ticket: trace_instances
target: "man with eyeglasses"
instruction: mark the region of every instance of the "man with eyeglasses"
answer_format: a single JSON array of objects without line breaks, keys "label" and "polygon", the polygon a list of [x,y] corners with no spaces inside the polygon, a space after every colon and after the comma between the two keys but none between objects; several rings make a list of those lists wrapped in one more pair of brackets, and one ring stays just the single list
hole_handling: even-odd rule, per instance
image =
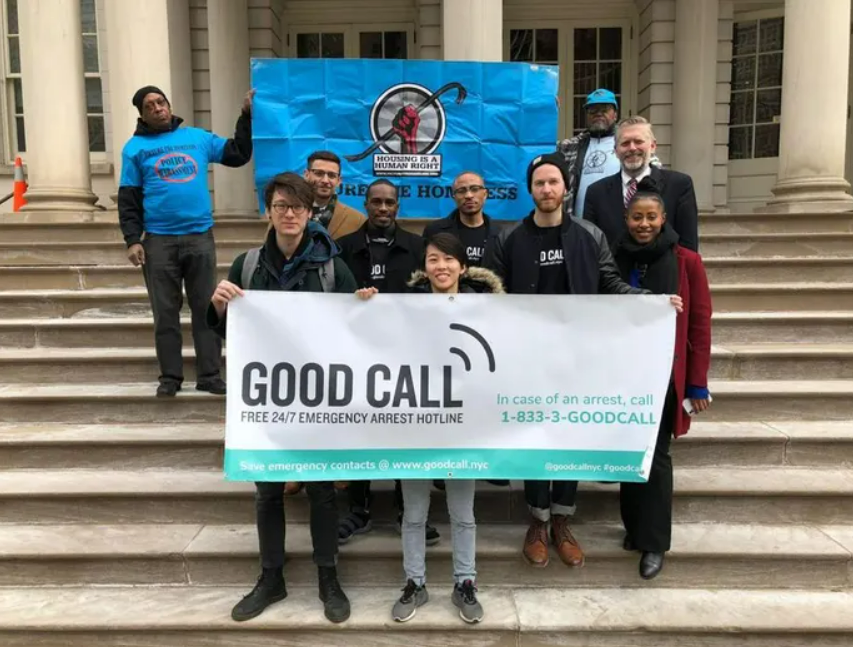
[{"label": "man with eyeglasses", "polygon": [[[385,293],[403,293],[407,291],[407,283],[414,271],[421,268],[423,261],[423,243],[421,238],[398,227],[396,221],[399,208],[399,199],[397,187],[386,179],[378,179],[369,185],[365,205],[367,212],[367,223],[356,232],[337,240],[342,250],[341,257],[351,269],[359,288],[374,287]],[[370,506],[370,481],[354,481],[348,487],[350,513],[341,519],[338,538],[340,544],[348,543],[355,535],[367,533],[372,529]],[[398,530],[402,520],[403,503],[400,482],[396,481],[395,501],[398,511]],[[435,528],[427,524],[426,531],[426,544],[432,545],[439,541],[440,535]]]},{"label": "man with eyeglasses", "polygon": [[584,105],[587,129],[559,143],[556,150],[564,156],[569,171],[568,176],[569,182],[564,203],[564,208],[567,214],[583,218],[586,193],[590,185],[599,180],[614,174],[620,170],[620,163],[615,153],[615,128],[618,118],[618,100],[612,91],[601,88],[589,94]]},{"label": "man with eyeglasses", "polygon": [[342,182],[341,163],[339,156],[330,151],[321,150],[313,152],[309,157],[304,177],[314,188],[315,196],[312,219],[324,226],[333,238],[337,239],[357,231],[365,221],[365,215],[338,200],[337,191]]},{"label": "man with eyeglasses", "polygon": [[484,206],[489,194],[483,178],[478,172],[466,171],[457,176],[452,185],[453,196],[457,208],[446,217],[432,222],[425,227],[423,236],[426,241],[436,234],[442,232],[450,233],[458,237],[465,247],[469,266],[480,266],[484,258],[493,248],[500,230],[484,211]]}]

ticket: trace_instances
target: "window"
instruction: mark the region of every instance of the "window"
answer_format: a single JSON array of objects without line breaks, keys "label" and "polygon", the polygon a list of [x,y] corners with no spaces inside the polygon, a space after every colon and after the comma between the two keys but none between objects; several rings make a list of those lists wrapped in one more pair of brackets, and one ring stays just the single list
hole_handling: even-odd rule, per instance
[{"label": "window", "polygon": [[359,35],[359,58],[390,59],[407,59],[407,33],[403,31],[361,31]]},{"label": "window", "polygon": [[509,25],[505,32],[504,61],[557,65],[560,69],[560,88],[557,93],[560,100],[559,138],[567,137],[586,128],[586,112],[583,106],[587,95],[596,89],[603,87],[612,90],[619,100],[620,115],[631,115],[631,94],[630,63],[631,21],[618,19],[600,24],[591,24],[585,21],[544,21],[532,24],[518,23]]},{"label": "window", "polygon": [[[100,75],[96,10],[95,0],[80,0],[81,10],[81,30],[83,45],[85,91],[90,152],[106,152],[103,94]],[[12,157],[26,151],[25,119],[23,102],[20,53],[18,9],[19,0],[5,0],[6,35],[6,78],[7,98],[9,107]]]},{"label": "window", "polygon": [[781,112],[784,29],[784,18],[771,18],[734,23],[731,99],[729,130],[729,159],[733,160],[777,157],[779,153],[780,119]]},{"label": "window", "polygon": [[6,0],[6,84],[10,119],[12,151],[13,155],[26,151],[26,140],[24,122],[23,97],[21,72],[20,49],[17,0]]},{"label": "window", "polygon": [[85,88],[89,143],[89,152],[106,152],[104,108],[102,86],[100,73],[96,10],[95,0],[81,0],[81,26],[82,30]]},{"label": "window", "polygon": [[618,27],[574,29],[574,54],[573,109],[574,121],[572,126],[574,134],[586,128],[586,114],[584,106],[587,95],[599,88],[607,88],[615,94],[621,106],[622,100],[622,29]]},{"label": "window", "polygon": [[377,59],[408,59],[414,33],[413,26],[402,24],[380,25],[368,25],[347,24],[330,26],[325,24],[323,28],[312,26],[297,27],[288,37],[292,56],[299,58],[354,58]]}]

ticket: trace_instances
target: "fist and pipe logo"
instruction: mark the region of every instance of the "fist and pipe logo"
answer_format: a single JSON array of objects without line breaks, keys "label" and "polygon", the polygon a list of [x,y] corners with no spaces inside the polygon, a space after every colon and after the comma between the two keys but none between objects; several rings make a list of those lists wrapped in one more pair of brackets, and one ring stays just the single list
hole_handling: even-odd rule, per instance
[{"label": "fist and pipe logo", "polygon": [[373,154],[374,175],[381,176],[422,177],[440,177],[442,169],[441,155],[434,154],[446,134],[446,118],[444,108],[440,98],[451,90],[456,92],[455,104],[461,104],[467,96],[467,91],[460,83],[451,82],[433,92],[420,85],[409,83],[396,85],[386,90],[374,103],[370,116],[370,130],[374,143],[360,154],[347,156],[349,162],[358,162]]}]

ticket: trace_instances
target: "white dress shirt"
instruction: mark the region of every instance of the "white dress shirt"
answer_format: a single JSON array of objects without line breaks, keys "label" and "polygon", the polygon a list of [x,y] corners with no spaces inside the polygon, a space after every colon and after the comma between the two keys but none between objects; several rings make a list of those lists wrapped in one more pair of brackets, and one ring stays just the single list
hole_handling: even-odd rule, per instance
[{"label": "white dress shirt", "polygon": [[636,180],[637,184],[643,179],[651,175],[651,166],[649,165],[635,178],[628,175],[623,169],[621,172],[622,185],[623,203],[627,196],[628,184],[632,179]]}]

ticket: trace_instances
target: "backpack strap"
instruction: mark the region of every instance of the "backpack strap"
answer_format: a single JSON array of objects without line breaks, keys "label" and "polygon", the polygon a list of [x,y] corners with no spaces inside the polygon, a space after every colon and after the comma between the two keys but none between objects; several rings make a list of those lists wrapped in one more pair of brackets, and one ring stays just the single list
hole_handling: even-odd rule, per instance
[{"label": "backpack strap", "polygon": [[261,248],[253,248],[248,250],[245,257],[241,275],[241,285],[243,289],[250,289],[251,280],[259,264],[259,259]]},{"label": "backpack strap", "polygon": [[335,277],[334,258],[330,259],[321,266],[319,270],[320,280],[323,292],[329,293],[335,291]]}]

